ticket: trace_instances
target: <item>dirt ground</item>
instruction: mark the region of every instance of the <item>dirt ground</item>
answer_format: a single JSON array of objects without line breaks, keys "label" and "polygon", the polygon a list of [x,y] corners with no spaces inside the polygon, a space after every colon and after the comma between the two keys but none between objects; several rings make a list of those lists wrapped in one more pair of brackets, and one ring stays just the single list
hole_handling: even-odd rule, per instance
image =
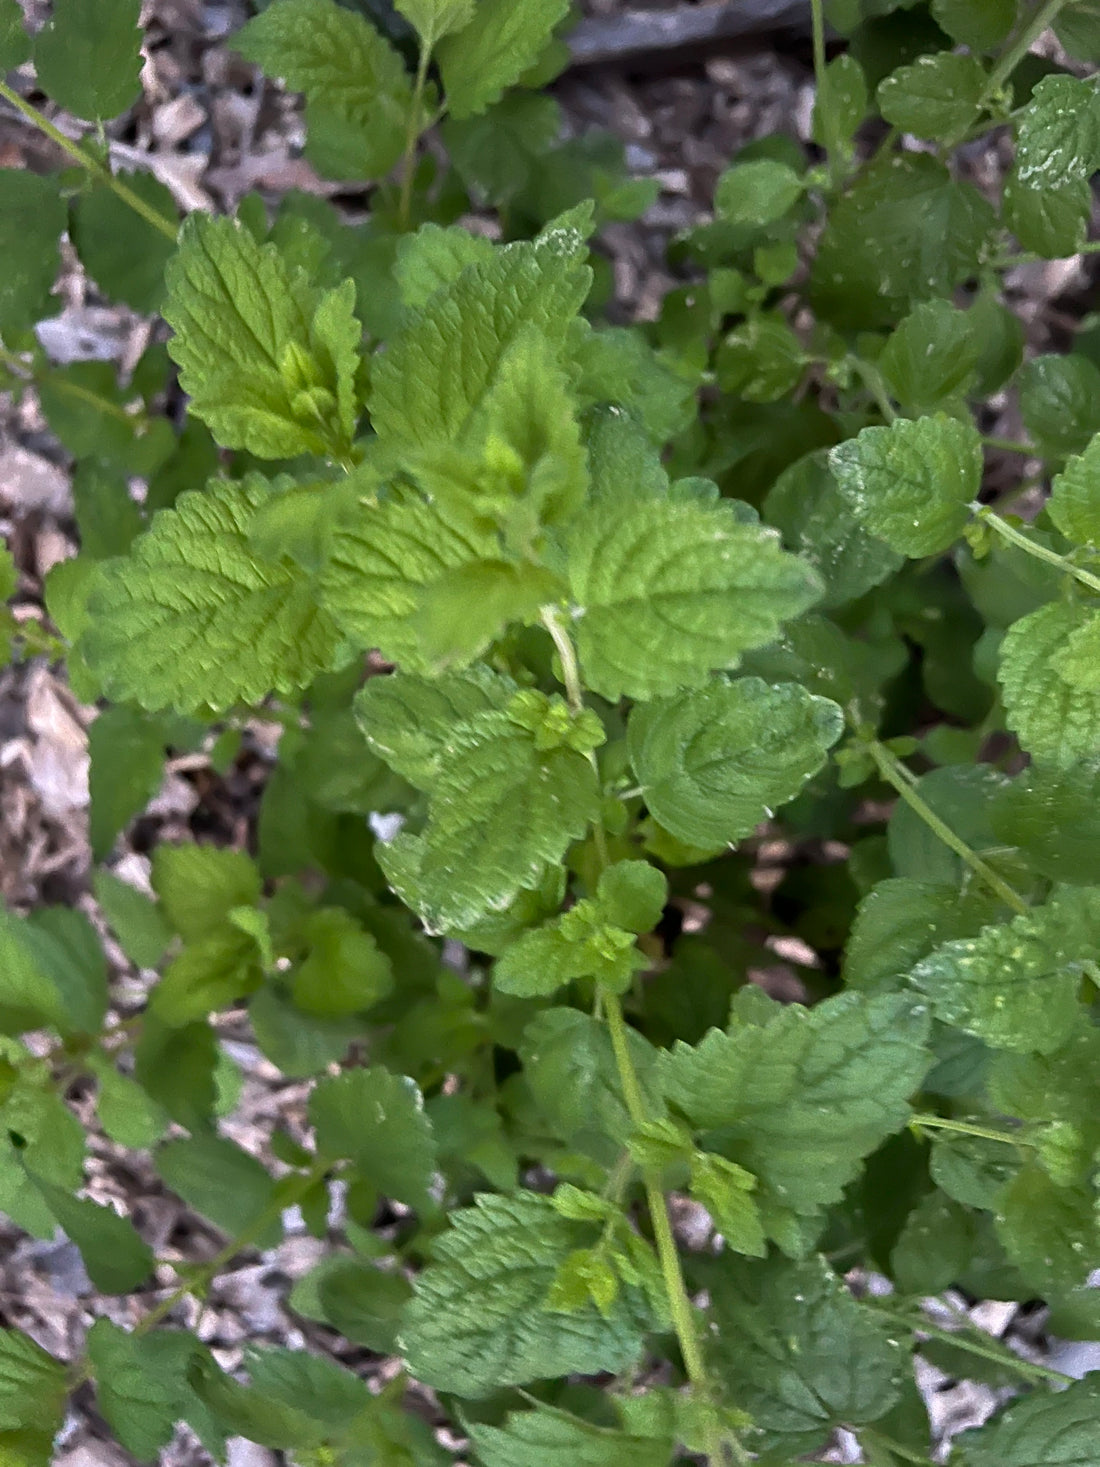
[{"label": "dirt ground", "polygon": [[[609,128],[625,142],[630,169],[661,184],[656,201],[639,223],[606,229],[619,305],[627,316],[651,319],[674,280],[664,261],[668,239],[706,215],[716,177],[744,141],[779,129],[807,138],[813,97],[808,50],[796,40],[776,49],[765,39],[752,47],[629,70],[616,66],[568,70],[554,87],[571,129]],[[232,210],[251,189],[277,196],[290,188],[333,193],[300,156],[303,134],[299,106],[233,54],[225,42],[247,16],[243,0],[148,0],[144,97],[130,119],[110,129],[112,157],[119,166],[149,169],[186,209]],[[97,919],[89,884],[87,730],[96,713],[73,698],[61,670],[38,661],[0,671],[0,899],[20,911],[42,903],[74,903]],[[16,605],[29,617],[41,603],[42,577],[77,548],[71,506],[69,463],[28,391],[19,404],[0,398],[0,529],[14,553],[21,575]],[[187,1305],[180,1316],[233,1367],[243,1342],[272,1341],[321,1349],[381,1380],[398,1368],[320,1328],[308,1331],[280,1307],[291,1282],[311,1268],[324,1248],[291,1219],[287,1239],[269,1254],[245,1254],[217,1283],[202,1310]],[[257,725],[228,774],[218,776],[202,753],[175,761],[147,812],[116,849],[114,870],[139,886],[148,882],[148,851],[154,840],[202,837],[242,845],[273,755],[272,731]],[[131,1325],[141,1312],[130,1300],[97,1297],[71,1244],[23,1239],[0,1224],[0,1322],[23,1327],[57,1356],[77,1354],[86,1325],[99,1314]],[[90,1177],[93,1196],[122,1198],[158,1254],[198,1260],[217,1251],[219,1237],[166,1192],[147,1165],[98,1138],[93,1141]],[[136,361],[157,324],[100,301],[71,256],[58,287],[57,314],[42,326],[42,343],[54,361],[109,360],[124,371]],[[226,1049],[243,1073],[242,1101],[225,1131],[247,1148],[261,1154],[275,1121],[300,1114],[304,1089],[284,1083],[231,1015],[221,1026]],[[1087,284],[1078,261],[1018,270],[1009,285],[1039,347],[1071,330]],[[89,1394],[80,1394],[66,1425],[57,1461],[63,1467],[119,1467],[131,1459],[110,1443]],[[940,1437],[984,1419],[1000,1398],[995,1391],[949,1380],[928,1368],[923,1382]],[[55,164],[52,148],[0,103],[0,166],[42,168]],[[1008,1305],[986,1304],[973,1311],[984,1327],[1013,1336],[1025,1353],[1052,1358],[1038,1319]],[[122,1014],[140,1005],[146,984],[113,948],[116,1004]],[[161,1458],[166,1467],[199,1467],[209,1460],[185,1431]],[[239,1441],[230,1455],[231,1467],[275,1467],[276,1454]],[[614,19],[623,8],[614,0],[589,0],[588,14]],[[975,178],[989,177],[994,160],[977,153],[967,163]],[[1020,432],[1007,403],[995,432],[1013,438]],[[852,1461],[851,1443],[840,1440],[828,1460]],[[41,19],[41,0],[23,0],[27,10]]]}]

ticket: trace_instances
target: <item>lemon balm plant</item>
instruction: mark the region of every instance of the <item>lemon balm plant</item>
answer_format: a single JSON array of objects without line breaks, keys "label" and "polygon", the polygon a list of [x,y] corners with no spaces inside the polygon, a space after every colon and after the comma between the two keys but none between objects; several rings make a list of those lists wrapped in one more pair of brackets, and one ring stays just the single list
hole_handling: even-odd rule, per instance
[{"label": "lemon balm plant", "polygon": [[[47,1464],[71,1392],[93,1385],[96,1410],[136,1461],[154,1461],[184,1422],[216,1460],[232,1435],[283,1450],[298,1467],[434,1467],[451,1459],[432,1427],[448,1420],[484,1467],[787,1463],[820,1452],[843,1426],[873,1464],[927,1463],[933,1448],[913,1358],[1009,1388],[1005,1407],[952,1448],[961,1467],[1050,1467],[1089,1460],[1100,1416],[1096,1378],[1070,1382],[970,1326],[933,1324],[921,1301],[952,1286],[971,1297],[1045,1302],[1053,1333],[1097,1337],[1100,898],[1100,375],[1087,334],[1068,354],[1030,354],[1001,284],[1015,263],[1087,252],[1091,176],[1100,168],[1099,20],[1091,0],[814,1],[814,144],[772,136],[744,150],[718,182],[713,219],[673,245],[686,282],[647,328],[612,328],[601,317],[600,224],[640,212],[651,197],[603,139],[562,144],[552,95],[566,5],[542,0],[400,0],[378,25],[333,0],[271,0],[233,40],[238,52],[304,95],[308,156],[323,174],[369,193],[369,221],[353,228],[316,198],[244,199],[235,218],[177,217],[169,193],[147,176],[112,173],[104,124],[136,101],[141,43],[138,0],[59,0],[35,37],[4,0],[0,56],[58,107],[97,126],[78,144],[14,75],[0,93],[66,155],[61,173],[0,172],[2,369],[12,392],[32,387],[74,466],[80,554],[50,573],[47,622],[4,622],[14,656],[63,656],[76,694],[102,708],[91,729],[92,886],[108,927],[148,984],[147,1002],[118,1016],[97,932],[78,911],[48,907],[0,924],[0,1210],[28,1233],[71,1238],[96,1289],[130,1302],[91,1320],[81,1353],[56,1361],[18,1329],[0,1331],[0,1461]],[[205,747],[224,761],[257,715],[284,726],[249,851],[163,844],[152,852],[152,900],[111,872],[115,840],[158,787],[167,751]],[[383,1390],[317,1351],[258,1345],[229,1373],[184,1322],[237,1255],[276,1246],[294,1216],[329,1247],[286,1308],[403,1367]],[[159,1179],[227,1240],[205,1263],[157,1259],[134,1221],[85,1195],[86,1134],[67,1100],[75,1084],[94,1091],[99,1130],[118,1146],[150,1153]],[[51,366],[37,343],[64,233],[102,294],[167,323],[125,384],[105,365]],[[262,1054],[309,1094],[304,1122],[252,1156],[222,1132],[236,1092],[219,1027],[246,1017]],[[778,944],[799,965],[800,1001],[781,1003],[757,982]],[[967,181],[974,145],[992,137],[1008,165],[994,184]],[[982,488],[988,453],[1029,466],[994,503]],[[1026,441],[982,434],[1003,394],[1018,402]],[[672,1225],[688,1200],[707,1225],[690,1243]],[[464,227],[471,208],[499,219],[500,243]]]}]

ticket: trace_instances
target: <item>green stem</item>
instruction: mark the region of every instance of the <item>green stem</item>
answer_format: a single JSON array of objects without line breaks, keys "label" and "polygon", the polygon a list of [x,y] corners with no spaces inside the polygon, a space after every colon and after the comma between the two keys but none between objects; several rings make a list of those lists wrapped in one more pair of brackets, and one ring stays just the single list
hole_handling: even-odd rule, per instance
[{"label": "green stem", "polygon": [[1023,1135],[983,1126],[946,1117],[918,1113],[911,1116],[908,1125],[920,1129],[936,1129],[975,1137],[1009,1145],[1016,1147],[1029,1144]]},{"label": "green stem", "polygon": [[984,506],[976,502],[970,506],[978,519],[986,524],[1005,540],[1034,557],[1057,568],[1093,591],[1100,593],[1100,578],[1086,570],[1073,564],[1068,558],[1036,542]]},{"label": "green stem", "polygon": [[1043,458],[1041,451],[1033,445],[1023,442],[1012,440],[990,435],[982,435],[981,442],[987,447],[1028,457]]},{"label": "green stem", "polygon": [[[713,1397],[678,1252],[672,1231],[659,1172],[647,1167],[642,1174],[666,1294],[689,1382],[701,1401],[711,1404]],[[619,997],[605,990],[603,996],[604,1010],[626,1107],[635,1126],[643,1125],[647,1118],[645,1101],[629,1049],[628,1032]],[[715,1437],[708,1445],[708,1459],[716,1467],[722,1463],[722,1442]],[[740,1443],[730,1439],[739,1461],[749,1462]]]},{"label": "green stem", "polygon": [[851,355],[848,360],[872,396],[882,416],[887,424],[893,423],[898,415],[891,402],[885,381],[877,367],[859,356]]},{"label": "green stem", "polygon": [[[1035,41],[1048,29],[1067,0],[1045,0],[1035,10],[1030,20],[1018,37],[1004,53],[990,74],[978,102],[979,108],[985,108],[990,100],[994,98],[1029,52]],[[951,140],[950,146],[954,146],[955,140]]]},{"label": "green stem", "polygon": [[833,109],[826,76],[827,64],[825,40],[824,0],[810,0],[813,56],[817,105],[820,110],[827,168],[831,182],[835,186],[839,152]]},{"label": "green stem", "polygon": [[168,220],[117,177],[110,170],[63,133],[41,112],[5,83],[0,80],[0,96],[9,102],[22,116],[66,153],[72,160],[108,187],[148,224],[174,242],[178,238],[179,222]]},{"label": "green stem", "polygon": [[575,714],[580,713],[584,707],[583,690],[574,646],[567,629],[563,627],[554,608],[547,606],[542,609],[541,616],[542,624],[551,636],[561,664],[563,682],[571,711]]},{"label": "green stem", "polygon": [[906,1462],[914,1464],[918,1467],[936,1467],[931,1459],[907,1447],[875,1428],[863,1427],[856,1432],[861,1442],[871,1444],[878,1443],[890,1453]]},{"label": "green stem", "polygon": [[407,126],[405,143],[401,166],[401,178],[398,216],[400,225],[403,230],[408,228],[411,216],[412,194],[416,168],[416,151],[422,128],[423,99],[431,53],[431,47],[425,43],[421,48]]},{"label": "green stem", "polygon": [[[919,1310],[911,1310],[879,1300],[871,1300],[872,1307],[927,1336],[945,1341],[967,1353],[992,1361],[1017,1372],[1021,1377],[1044,1383],[1048,1382],[1067,1383],[1071,1378],[1054,1369],[1025,1360],[1007,1347],[996,1343],[988,1336],[988,1344],[973,1339],[965,1332],[951,1330],[935,1325]],[[964,1326],[965,1330],[981,1333],[967,1320]]]},{"label": "green stem", "polygon": [[923,822],[1007,905],[1020,916],[1030,910],[1023,898],[936,814],[910,783],[909,773],[897,758],[877,740],[867,740],[867,748],[882,777]]}]

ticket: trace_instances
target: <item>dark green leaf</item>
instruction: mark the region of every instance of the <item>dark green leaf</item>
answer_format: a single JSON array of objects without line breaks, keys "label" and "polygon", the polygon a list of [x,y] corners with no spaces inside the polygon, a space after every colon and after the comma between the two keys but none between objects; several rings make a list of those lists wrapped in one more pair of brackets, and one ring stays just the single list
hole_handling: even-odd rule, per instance
[{"label": "dark green leaf", "polygon": [[0,169],[0,251],[5,263],[0,289],[0,331],[7,337],[28,327],[51,312],[50,292],[59,269],[59,238],[65,227],[65,208],[54,179],[19,169]]},{"label": "dark green leaf", "polygon": [[420,1091],[413,1080],[379,1067],[349,1070],[336,1078],[321,1080],[310,1098],[310,1119],[315,1129],[318,1149],[323,1155],[351,1160],[364,1181],[381,1193],[422,1209],[430,1205],[430,1188],[435,1169],[435,1146]]},{"label": "dark green leaf", "polygon": [[34,59],[39,86],[56,102],[78,117],[103,120],[113,118],[130,107],[141,94],[140,81],[142,32],[139,26],[140,0],[114,0],[105,5],[99,0],[55,0],[51,17],[35,38]]},{"label": "dark green leaf", "polygon": [[[156,1154],[155,1165],[162,1180],[192,1207],[232,1237],[248,1230],[251,1236],[261,1218],[270,1217],[276,1184],[261,1162],[228,1139],[209,1134],[166,1143]],[[272,1246],[281,1236],[281,1225],[277,1213],[252,1239],[260,1248]]]}]

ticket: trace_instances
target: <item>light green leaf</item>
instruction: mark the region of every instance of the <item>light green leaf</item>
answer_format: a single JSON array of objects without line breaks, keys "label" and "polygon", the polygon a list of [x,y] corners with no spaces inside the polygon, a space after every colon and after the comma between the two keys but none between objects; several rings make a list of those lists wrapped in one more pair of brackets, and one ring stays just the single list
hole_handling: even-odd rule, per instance
[{"label": "light green leaf", "polygon": [[635,948],[635,934],[608,921],[599,901],[585,898],[577,902],[566,914],[542,928],[523,933],[505,949],[494,969],[494,985],[502,991],[519,996],[549,995],[565,983],[581,977],[589,977],[618,993],[626,990],[634,973],[650,965],[648,959]]},{"label": "light green leaf", "polygon": [[708,1149],[722,1152],[756,1174],[778,1203],[806,1214],[839,1200],[844,1186],[857,1174],[860,1161],[907,1122],[910,1098],[928,1070],[931,1058],[924,1046],[929,1024],[928,1012],[905,996],[845,994],[827,999],[810,1010],[794,1004],[767,1014],[762,1021],[735,1022],[727,1033],[712,1029],[695,1048],[679,1043],[660,1057],[665,1096],[700,1130],[712,1134]]},{"label": "light green leaf", "polygon": [[979,1037],[994,1047],[1025,1052],[1049,1053],[1066,1041],[1078,1016],[1077,993],[1085,967],[1097,959],[1096,924],[1100,917],[1100,892],[1085,888],[1070,888],[1046,903],[1005,923],[986,927],[975,937],[957,939],[940,947],[912,968],[910,982],[929,997],[938,1018]]},{"label": "light green leaf", "polygon": [[355,715],[367,743],[390,767],[420,789],[430,789],[447,755],[447,743],[452,729],[481,713],[504,708],[517,687],[511,680],[480,664],[463,672],[445,673],[431,680],[404,673],[371,678],[355,698]]},{"label": "light green leaf", "polygon": [[484,235],[476,235],[459,225],[444,227],[428,222],[413,234],[403,235],[398,243],[394,273],[403,303],[414,310],[423,309],[435,291],[455,281],[467,266],[489,263],[494,253],[493,244]]},{"label": "light green leaf", "polygon": [[651,932],[660,921],[668,896],[668,882],[663,873],[643,860],[623,860],[610,865],[600,875],[597,888],[597,903],[609,921],[633,933],[640,934]]},{"label": "light green leaf", "polygon": [[17,1329],[0,1329],[0,1432],[31,1430],[47,1433],[50,1439],[61,1425],[64,1404],[68,1391],[66,1367]]},{"label": "light green leaf", "polygon": [[214,926],[208,934],[189,943],[171,962],[150,996],[148,1013],[169,1028],[181,1028],[214,1012],[231,1006],[260,987],[264,978],[264,965],[255,938],[229,922]]},{"label": "light green leaf", "polygon": [[882,115],[890,124],[918,137],[937,140],[953,138],[965,132],[976,115],[986,82],[986,69],[976,57],[944,50],[919,56],[914,62],[900,67],[880,84],[877,95]]},{"label": "light green leaf", "polygon": [[1063,471],[1054,478],[1046,510],[1057,528],[1075,545],[1100,546],[1100,434],[1097,434],[1081,454],[1068,461]]},{"label": "light green leaf", "polygon": [[420,1091],[413,1080],[378,1067],[345,1071],[341,1076],[320,1081],[310,1099],[309,1112],[320,1154],[352,1160],[363,1180],[383,1194],[423,1210],[430,1203],[429,1189],[435,1169],[435,1145]]},{"label": "light green leaf", "polygon": [[109,1056],[92,1054],[87,1063],[98,1084],[96,1111],[104,1131],[117,1145],[136,1150],[148,1149],[161,1139],[169,1124],[167,1115],[132,1078],[120,1073]]},{"label": "light green leaf", "polygon": [[1006,178],[1002,198],[1002,215],[1004,223],[1016,237],[1022,247],[1045,258],[1058,259],[1075,253],[1085,241],[1091,210],[1091,190],[1086,179],[1069,179],[1056,186],[1036,186],[1022,183],[1014,169]]},{"label": "light green leaf", "polygon": [[768,159],[761,159],[733,165],[720,176],[716,185],[714,205],[718,217],[730,223],[753,226],[765,226],[782,217],[802,195],[804,184],[798,174],[788,164]]},{"label": "light green leaf", "polygon": [[808,358],[801,342],[783,316],[778,313],[756,313],[746,322],[728,333],[719,347],[715,360],[715,371],[719,386],[725,391],[755,403],[772,403],[790,394],[801,379]]},{"label": "light green leaf", "polygon": [[633,1367],[642,1348],[640,1306],[633,1290],[623,1290],[605,1318],[592,1304],[576,1313],[556,1314],[546,1310],[545,1300],[558,1268],[572,1252],[597,1240],[598,1228],[562,1218],[546,1196],[523,1191],[509,1196],[480,1195],[473,1206],[451,1213],[449,1230],[434,1243],[434,1260],[417,1276],[401,1334],[403,1352],[412,1375],[434,1388],[477,1399],[507,1386],[570,1374],[618,1373]]},{"label": "light green leaf", "polygon": [[38,84],[57,103],[77,117],[99,120],[111,119],[130,107],[141,95],[140,78],[143,33],[139,26],[140,0],[113,0],[105,6],[100,0],[55,0],[50,18],[34,40],[34,58]]},{"label": "light green leaf", "polygon": [[51,290],[60,268],[59,240],[66,223],[66,210],[55,179],[20,169],[2,169],[0,173],[0,251],[5,263],[0,282],[0,331],[7,337],[30,326],[51,313]]},{"label": "light green leaf", "polygon": [[250,1235],[261,1217],[267,1216],[272,1218],[253,1239],[255,1247],[271,1247],[282,1235],[279,1214],[271,1215],[276,1184],[261,1162],[231,1141],[211,1133],[167,1142],[154,1156],[155,1167],[163,1182],[199,1213],[232,1238],[248,1229]]},{"label": "light green leaf", "polygon": [[99,1033],[106,1013],[108,996],[106,963],[97,934],[85,915],[71,908],[43,906],[24,919],[0,909],[0,1010],[4,1016],[4,1029],[16,1033],[48,1023],[64,1035]]},{"label": "light green leaf", "polygon": [[345,634],[362,647],[376,647],[410,672],[433,671],[433,659],[424,651],[417,617],[431,588],[450,571],[491,557],[500,552],[497,539],[465,515],[449,513],[411,492],[395,495],[378,506],[354,505],[345,510],[332,527],[329,558],[319,582],[323,604]]},{"label": "light green leaf", "polygon": [[994,832],[999,840],[1022,850],[1030,866],[1048,878],[1074,885],[1100,885],[1100,767],[1095,760],[1060,768],[1035,761],[1008,785],[993,803],[990,814]]},{"label": "light green leaf", "polygon": [[1092,1374],[1057,1392],[1040,1391],[1015,1400],[977,1430],[968,1431],[955,1440],[961,1467],[1085,1467],[1095,1452],[1095,1429],[1100,1409],[1100,1378]]},{"label": "light green leaf", "polygon": [[1080,760],[1100,756],[1100,690],[1075,686],[1058,673],[1054,661],[1080,629],[1091,624],[1096,614],[1069,603],[1051,602],[1011,625],[1001,644],[999,673],[1008,727],[1015,732],[1025,750],[1034,757],[1064,768]]},{"label": "light green leaf", "polygon": [[767,1253],[766,1236],[757,1205],[752,1195],[757,1179],[748,1171],[723,1157],[709,1153],[697,1151],[691,1157],[690,1192],[707,1210],[729,1249],[737,1253],[763,1259]]},{"label": "light green leaf", "polygon": [[509,1413],[503,1426],[469,1423],[469,1434],[480,1461],[486,1467],[561,1467],[565,1462],[571,1467],[668,1467],[671,1441],[629,1435],[624,1432],[596,1426],[548,1406],[541,1405],[535,1410]]},{"label": "light green leaf", "polygon": [[730,503],[665,500],[593,502],[570,524],[567,551],[578,647],[586,685],[606,698],[650,698],[703,684],[712,670],[736,667],[742,652],[774,641],[782,621],[801,615],[817,599],[821,587],[810,568],[780,548],[777,533],[745,520]]},{"label": "light green leaf", "polygon": [[603,740],[586,719],[571,720],[562,699],[549,700],[532,691],[515,695],[507,710],[481,713],[452,730],[448,745],[448,763],[439,770],[430,790],[429,822],[422,836],[402,834],[378,852],[380,863],[394,887],[433,930],[463,931],[491,913],[502,911],[520,891],[537,886],[547,865],[559,862],[571,841],[582,838],[599,808],[595,775],[584,753]]},{"label": "light green leaf", "polygon": [[822,607],[834,607],[859,598],[899,568],[903,558],[880,539],[869,533],[853,514],[828,467],[827,455],[821,450],[796,461],[779,476],[764,502],[764,517],[781,531],[787,544],[815,569],[826,586]]},{"label": "light green leaf", "polygon": [[442,37],[462,30],[473,18],[475,11],[475,0],[395,0],[395,8],[408,19],[417,31],[424,49],[430,52]]},{"label": "light green leaf", "polygon": [[215,1076],[220,1053],[213,1031],[207,1023],[193,1023],[182,1029],[172,1029],[151,1020],[144,1023],[135,1050],[135,1078],[147,1095],[164,1109],[171,1118],[193,1131],[200,1131],[209,1125],[217,1099]]},{"label": "light green leaf", "polygon": [[1028,431],[1050,457],[1063,457],[1084,451],[1092,438],[1100,429],[1100,369],[1084,355],[1073,353],[1064,355],[1046,355],[1032,358],[1024,365],[1019,378],[1021,415]]},{"label": "light green leaf", "polygon": [[829,464],[848,506],[865,527],[900,553],[916,558],[946,550],[961,533],[969,518],[969,504],[977,497],[983,469],[980,437],[973,425],[939,414],[915,419],[899,419],[888,426],[870,427],[830,451]]},{"label": "light green leaf", "polygon": [[512,625],[538,623],[541,608],[556,601],[563,590],[560,580],[551,572],[530,562],[519,564],[496,559],[473,562],[451,569],[424,589],[415,618],[416,634],[425,657],[437,668],[467,664],[482,653]]},{"label": "light green leaf", "polygon": [[1100,93],[1094,83],[1062,73],[1043,77],[1034,88],[1019,124],[1017,143],[1016,168],[1020,181],[1033,187],[1052,188],[1077,180],[1087,180],[1100,166]]},{"label": "light green leaf", "polygon": [[478,114],[494,103],[536,63],[550,41],[554,28],[567,12],[567,0],[478,0],[472,21],[456,35],[449,36],[440,44],[437,54],[450,116],[460,120]]},{"label": "light green leaf", "polygon": [[96,1289],[108,1294],[128,1294],[138,1288],[152,1273],[156,1260],[150,1247],[138,1234],[129,1219],[116,1213],[111,1207],[73,1196],[66,1190],[32,1175],[32,1179],[61,1227],[79,1250],[89,1277]]},{"label": "light green leaf", "polygon": [[931,411],[970,388],[984,347],[979,319],[945,301],[930,301],[920,305],[901,322],[891,335],[877,363],[899,402],[914,414]]},{"label": "light green leaf", "polygon": [[330,0],[275,0],[238,33],[232,44],[244,56],[306,96],[307,154],[322,174],[339,179],[374,179],[385,175],[400,158],[413,102],[409,78],[400,55],[364,17]]},{"label": "light green leaf", "polygon": [[101,712],[89,729],[90,777],[90,816],[89,829],[93,858],[99,860],[109,855],[116,838],[134,816],[141,812],[161,787],[165,755],[165,732],[161,722],[120,704]]},{"label": "light green leaf", "polygon": [[126,956],[138,967],[153,968],[157,966],[172,936],[172,931],[157,904],[141,891],[106,870],[97,870],[92,877],[95,897]]},{"label": "light green leaf", "polygon": [[1085,1157],[1086,1177],[1075,1186],[1059,1185],[1037,1161],[1026,1164],[998,1197],[995,1218],[997,1234],[1008,1256],[1036,1292],[1046,1297],[1062,1295],[1086,1283],[1100,1250],[1100,1220],[1097,1215],[1095,1189],[1089,1177],[1093,1158]]},{"label": "light green leaf", "polygon": [[373,371],[370,410],[374,429],[386,444],[421,447],[456,440],[490,392],[510,346],[527,327],[535,326],[558,347],[589,289],[590,273],[584,262],[584,235],[574,222],[550,224],[534,241],[510,244],[496,250],[489,261],[468,267],[450,284],[437,291],[419,314],[394,337]]},{"label": "light green leaf", "polygon": [[17,569],[10,551],[5,544],[0,544],[0,604],[9,600],[17,589],[19,578]]},{"label": "light green leaf", "polygon": [[311,578],[288,560],[261,562],[251,549],[248,534],[253,513],[267,500],[271,487],[259,474],[240,483],[213,480],[206,490],[182,494],[174,510],[162,511],[128,557],[103,564],[92,592],[83,652],[111,695],[151,709],[172,708],[185,712],[259,702],[272,691],[288,693],[306,685],[333,662],[338,638],[330,615],[319,606]]},{"label": "light green leaf", "polygon": [[177,1421],[187,1419],[210,1450],[218,1451],[225,1442],[187,1383],[187,1370],[192,1359],[205,1351],[194,1336],[183,1331],[161,1330],[145,1335],[125,1331],[104,1317],[93,1323],[87,1338],[88,1356],[96,1386],[98,1408],[124,1448],[144,1463],[157,1461],[159,1452],[172,1439]]},{"label": "light green leaf", "polygon": [[[70,236],[83,266],[109,299],[125,303],[140,313],[158,313],[163,300],[165,267],[176,250],[172,239],[149,223],[108,186],[95,182],[73,202]],[[124,176],[127,187],[167,221],[176,220],[176,206],[170,190],[147,172],[135,172]]]},{"label": "light green leaf", "polygon": [[389,993],[393,986],[393,968],[389,958],[378,946],[373,936],[363,930],[351,915],[340,907],[330,907],[315,911],[302,926],[301,936],[309,945],[309,953],[293,973],[291,991],[295,1005],[305,1013],[325,1018],[337,1018],[367,1009]]},{"label": "light green leaf", "polygon": [[1016,0],[933,0],[932,11],[937,23],[952,39],[977,51],[991,50],[1007,37],[1016,19],[1017,9]]},{"label": "light green leaf", "polygon": [[157,845],[153,859],[152,884],[159,898],[164,916],[187,941],[199,941],[225,922],[233,908],[255,904],[261,894],[261,878],[252,860],[243,852],[196,844],[172,845]]},{"label": "light green leaf", "polygon": [[757,678],[747,677],[734,680],[716,679],[696,692],[634,710],[628,726],[628,747],[647,807],[663,827],[682,840],[699,845],[734,843],[748,835],[779,806],[793,799],[822,764],[828,751],[843,732],[843,713],[834,702],[811,695],[795,683],[770,685]]},{"label": "light green leaf", "polygon": [[821,1256],[794,1263],[776,1257],[764,1262],[725,1257],[707,1265],[705,1280],[711,1296],[715,1336],[711,1350],[730,1401],[751,1414],[756,1426],[775,1433],[812,1433],[818,1443],[838,1424],[856,1425],[881,1418],[897,1400],[904,1374],[909,1368],[908,1352],[889,1321],[857,1301]]},{"label": "light green leaf", "polygon": [[961,894],[957,886],[898,877],[879,881],[861,902],[852,925],[845,952],[844,973],[846,986],[866,992],[898,989],[915,963],[936,947],[953,940],[973,937],[998,914],[998,904],[983,892],[971,890]]},{"label": "light green leaf", "polygon": [[180,383],[191,396],[190,411],[205,422],[222,446],[245,449],[263,458],[287,458],[306,453],[345,459],[354,434],[356,411],[354,383],[362,328],[353,314],[355,291],[351,280],[323,294],[310,285],[302,271],[288,267],[274,244],[260,245],[247,228],[230,218],[213,219],[199,211],[185,221],[179,248],[166,270],[168,298],[163,314],[174,331],[168,350],[181,369]]},{"label": "light green leaf", "polygon": [[[862,68],[854,56],[845,52],[832,58],[826,66],[816,98],[811,125],[811,137],[820,146],[827,146],[827,137],[843,148],[850,148],[855,134],[867,114],[869,99],[866,79]],[[829,125],[824,121],[828,114]]]}]

